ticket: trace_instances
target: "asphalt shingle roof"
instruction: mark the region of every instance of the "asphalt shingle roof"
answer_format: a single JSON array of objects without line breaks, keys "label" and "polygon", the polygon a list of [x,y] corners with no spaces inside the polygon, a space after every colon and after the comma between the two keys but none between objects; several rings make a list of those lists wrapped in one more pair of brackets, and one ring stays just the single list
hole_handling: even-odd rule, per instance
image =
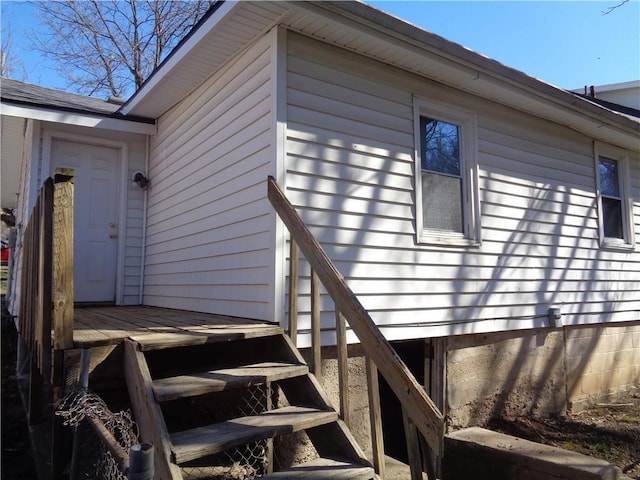
[{"label": "asphalt shingle roof", "polygon": [[3,101],[41,107],[51,108],[84,113],[90,113],[110,116],[118,110],[121,105],[97,98],[75,94],[23,82],[7,78],[0,78],[0,96]]}]

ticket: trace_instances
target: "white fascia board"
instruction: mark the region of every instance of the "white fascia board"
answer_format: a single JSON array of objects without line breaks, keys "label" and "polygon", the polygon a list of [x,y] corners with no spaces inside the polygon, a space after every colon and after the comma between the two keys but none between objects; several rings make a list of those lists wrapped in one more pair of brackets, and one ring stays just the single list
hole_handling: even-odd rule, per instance
[{"label": "white fascia board", "polygon": [[152,124],[121,119],[96,116],[85,114],[52,110],[40,107],[15,105],[2,102],[0,105],[0,115],[24,118],[70,125],[104,129],[118,131],[141,134],[152,135],[156,134],[156,125]]},{"label": "white fascia board", "polygon": [[188,53],[200,43],[216,25],[224,21],[226,16],[231,12],[238,3],[237,1],[225,1],[211,16],[207,21],[196,30],[190,38],[167,58],[167,59],[147,80],[142,86],[124,106],[119,110],[125,115],[129,114],[147,96],[151,94],[156,86],[163,81],[164,77],[175,68],[188,54]]}]

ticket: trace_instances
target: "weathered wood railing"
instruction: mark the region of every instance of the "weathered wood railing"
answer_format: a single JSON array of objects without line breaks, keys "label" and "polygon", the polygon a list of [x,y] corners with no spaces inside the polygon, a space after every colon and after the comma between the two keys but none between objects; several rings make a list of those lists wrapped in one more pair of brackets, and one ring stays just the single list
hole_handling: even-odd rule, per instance
[{"label": "weathered wood railing", "polygon": [[[290,261],[290,294],[289,299],[290,327],[289,332],[294,342],[297,334],[298,258],[298,248],[302,251],[311,268],[312,369],[317,376],[320,372],[321,362],[320,333],[320,281],[334,302],[336,309],[336,324],[341,417],[348,423],[346,320],[360,341],[367,358],[367,367],[374,467],[379,476],[384,477],[384,458],[377,378],[378,369],[402,405],[412,479],[422,478],[420,454],[417,433],[421,433],[434,455],[442,454],[444,422],[442,414],[394,350],[306,226],[273,178],[268,177],[268,198],[290,233],[291,244]],[[430,478],[435,478],[432,472],[428,472]]]},{"label": "weathered wood railing", "polygon": [[29,424],[35,424],[42,420],[44,401],[44,384],[51,383],[55,388],[60,386],[63,350],[73,348],[73,185],[69,176],[58,175],[47,179],[41,189],[23,236],[20,296],[18,322],[20,332],[30,356]]}]

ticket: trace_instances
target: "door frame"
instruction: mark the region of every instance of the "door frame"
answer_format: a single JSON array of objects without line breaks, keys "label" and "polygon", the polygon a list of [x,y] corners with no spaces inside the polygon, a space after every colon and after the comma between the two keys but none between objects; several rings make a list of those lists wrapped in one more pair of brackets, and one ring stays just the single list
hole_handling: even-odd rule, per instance
[{"label": "door frame", "polygon": [[53,142],[57,140],[86,145],[113,148],[117,150],[119,163],[116,169],[117,175],[118,193],[116,197],[116,205],[119,229],[116,247],[115,300],[115,305],[122,305],[124,294],[124,276],[125,260],[124,256],[127,233],[126,224],[128,179],[127,175],[128,169],[128,144],[123,141],[116,141],[88,135],[55,130],[43,129],[43,138],[42,161],[40,184],[47,178],[52,175],[51,169],[52,165],[52,150]]}]

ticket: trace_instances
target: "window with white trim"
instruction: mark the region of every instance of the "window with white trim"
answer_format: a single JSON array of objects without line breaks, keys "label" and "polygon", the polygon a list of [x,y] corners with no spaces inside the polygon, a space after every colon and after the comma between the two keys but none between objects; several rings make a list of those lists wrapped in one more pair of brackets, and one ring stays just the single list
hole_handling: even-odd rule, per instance
[{"label": "window with white trim", "polygon": [[456,108],[416,100],[415,107],[416,185],[416,214],[417,238],[419,243],[434,243],[465,246],[479,244],[480,238],[477,179],[477,162],[475,117],[472,113]]},{"label": "window with white trim", "polygon": [[602,246],[607,247],[632,249],[634,245],[633,219],[630,204],[626,158],[605,150],[596,155],[596,168],[599,218],[600,242]]}]

